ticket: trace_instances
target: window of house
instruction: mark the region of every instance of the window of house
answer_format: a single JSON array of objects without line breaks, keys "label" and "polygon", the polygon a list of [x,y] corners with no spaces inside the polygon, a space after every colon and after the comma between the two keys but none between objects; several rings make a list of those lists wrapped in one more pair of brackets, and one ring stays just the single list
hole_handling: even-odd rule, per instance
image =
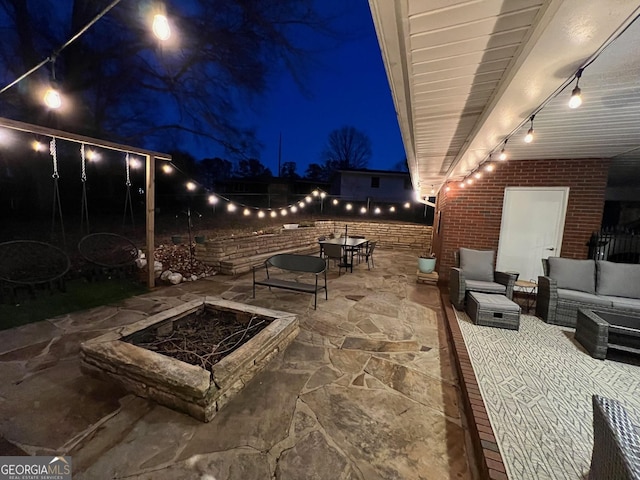
[{"label": "window of house", "polygon": [[380,177],[371,177],[371,188],[379,188],[380,184]]}]

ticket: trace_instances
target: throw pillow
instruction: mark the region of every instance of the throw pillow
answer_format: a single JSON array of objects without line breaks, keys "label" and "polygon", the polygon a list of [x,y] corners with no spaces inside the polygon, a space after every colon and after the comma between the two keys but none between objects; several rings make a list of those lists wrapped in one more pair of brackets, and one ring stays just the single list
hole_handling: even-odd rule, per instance
[{"label": "throw pillow", "polygon": [[606,261],[597,261],[598,276],[597,285],[597,293],[600,295],[606,295],[640,299],[640,264],[631,264],[617,263]]},{"label": "throw pillow", "polygon": [[595,260],[581,260],[556,257],[549,257],[549,277],[557,281],[557,288],[581,291],[588,293],[595,294]]},{"label": "throw pillow", "polygon": [[494,280],[494,261],[495,251],[483,251],[465,248],[460,248],[460,267],[466,279],[473,280],[493,282]]}]

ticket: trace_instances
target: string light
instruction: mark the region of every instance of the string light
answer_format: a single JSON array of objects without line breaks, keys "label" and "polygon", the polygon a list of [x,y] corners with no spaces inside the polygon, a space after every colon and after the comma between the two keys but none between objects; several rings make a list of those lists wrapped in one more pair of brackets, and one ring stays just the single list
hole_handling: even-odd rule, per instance
[{"label": "string light", "polygon": [[468,178],[466,181],[467,184],[469,185],[473,184],[473,180],[474,181],[472,178]]},{"label": "string light", "polygon": [[379,214],[381,213],[381,209],[378,207],[377,206],[374,210],[374,214]]},{"label": "string light", "polygon": [[214,195],[210,195],[208,198],[208,203],[212,205],[214,205],[218,203],[218,197]]},{"label": "string light", "polygon": [[230,212],[234,212],[236,211],[236,207],[233,203],[229,203],[227,207],[227,210]]},{"label": "string light", "polygon": [[251,213],[251,211],[247,208],[246,207],[243,211],[243,215],[245,216],[249,216]]},{"label": "string light", "polygon": [[365,214],[367,211],[366,207],[362,206],[364,207],[361,207],[360,212],[361,214]]},{"label": "string light", "polygon": [[172,166],[168,164],[164,164],[163,166],[162,164],[162,170],[165,174],[169,174],[173,173],[174,170]]},{"label": "string light", "polygon": [[463,182],[462,181],[459,185],[460,188],[465,188],[465,183]]},{"label": "string light", "polygon": [[313,190],[312,194],[315,198],[316,197],[319,195],[319,191],[316,189],[317,190]]},{"label": "string light", "polygon": [[410,208],[411,205],[410,202],[405,202],[404,207],[406,209]]},{"label": "string light", "polygon": [[44,145],[40,142],[36,140],[34,140],[31,145],[35,152],[40,152],[44,150]]},{"label": "string light", "polygon": [[310,196],[306,196],[305,199],[305,200],[307,203],[311,203],[312,199]]},{"label": "string light", "polygon": [[446,186],[445,191],[448,192],[452,189],[451,188],[450,186]]},{"label": "string light", "polygon": [[338,205],[339,202],[338,199],[333,199],[332,204],[334,205]]},{"label": "string light", "polygon": [[281,216],[286,216],[287,214],[287,210],[285,209],[281,209],[280,212]]},{"label": "string light", "polygon": [[474,175],[475,179],[480,179],[482,177],[482,173],[478,171]]},{"label": "string light", "polygon": [[305,203],[302,201],[301,200],[298,204],[300,208],[304,208],[305,207]]},{"label": "string light", "polygon": [[506,145],[508,141],[508,137],[504,142],[503,147],[499,156],[499,160],[501,161],[505,161],[508,158],[506,150]]},{"label": "string light", "polygon": [[153,19],[152,30],[156,37],[162,41],[165,41],[169,39],[171,35],[171,31],[170,26],[168,20],[166,16],[161,14],[156,14]]},{"label": "string light", "polygon": [[390,212],[393,213],[396,211],[395,206],[391,206],[389,209]]},{"label": "string light", "polygon": [[347,203],[345,207],[347,211],[353,210],[351,209],[353,208],[351,203]]},{"label": "string light", "polygon": [[186,185],[187,190],[191,191],[195,191],[197,187],[195,183],[190,181],[191,182],[187,182]]},{"label": "string light", "polygon": [[573,109],[578,108],[582,104],[581,91],[579,87],[579,82],[584,68],[580,68],[576,73],[575,77],[576,79],[576,84],[575,88],[571,91],[571,97],[569,101],[569,107]]},{"label": "string light", "polygon": [[264,218],[265,216],[265,215],[264,211],[260,210],[259,212],[258,210],[258,217],[260,218]]},{"label": "string light", "polygon": [[530,117],[530,127],[524,139],[525,143],[530,143],[533,141],[534,135],[533,123],[535,115],[535,114]]},{"label": "string light", "polygon": [[294,206],[292,206],[290,210],[291,210],[292,213],[296,213],[297,212],[297,208],[294,204]]}]

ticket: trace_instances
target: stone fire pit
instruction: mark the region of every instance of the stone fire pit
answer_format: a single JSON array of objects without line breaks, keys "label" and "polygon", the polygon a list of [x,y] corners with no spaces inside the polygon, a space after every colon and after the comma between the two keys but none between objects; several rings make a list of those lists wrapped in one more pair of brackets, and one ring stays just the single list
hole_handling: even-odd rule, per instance
[{"label": "stone fire pit", "polygon": [[[299,331],[298,319],[294,314],[228,301],[215,297],[204,297],[168,310],[83,343],[81,347],[81,369],[85,373],[115,381],[134,394],[151,399],[170,408],[186,413],[201,421],[207,422],[260,371],[267,365],[269,361],[294,340]],[[270,323],[259,333],[215,364],[210,371],[132,344],[128,340],[139,332],[157,331],[162,332],[171,331],[173,323],[199,310],[225,312],[231,312],[244,319],[254,315],[266,320]]]}]

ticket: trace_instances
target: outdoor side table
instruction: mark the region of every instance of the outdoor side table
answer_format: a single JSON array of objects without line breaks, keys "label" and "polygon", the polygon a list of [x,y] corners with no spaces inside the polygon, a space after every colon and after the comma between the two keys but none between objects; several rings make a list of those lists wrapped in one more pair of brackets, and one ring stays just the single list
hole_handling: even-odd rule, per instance
[{"label": "outdoor side table", "polygon": [[517,280],[515,283],[515,287],[520,287],[516,291],[522,294],[524,301],[524,305],[521,304],[521,308],[528,313],[530,312],[536,301],[537,295],[537,284],[535,281]]}]

